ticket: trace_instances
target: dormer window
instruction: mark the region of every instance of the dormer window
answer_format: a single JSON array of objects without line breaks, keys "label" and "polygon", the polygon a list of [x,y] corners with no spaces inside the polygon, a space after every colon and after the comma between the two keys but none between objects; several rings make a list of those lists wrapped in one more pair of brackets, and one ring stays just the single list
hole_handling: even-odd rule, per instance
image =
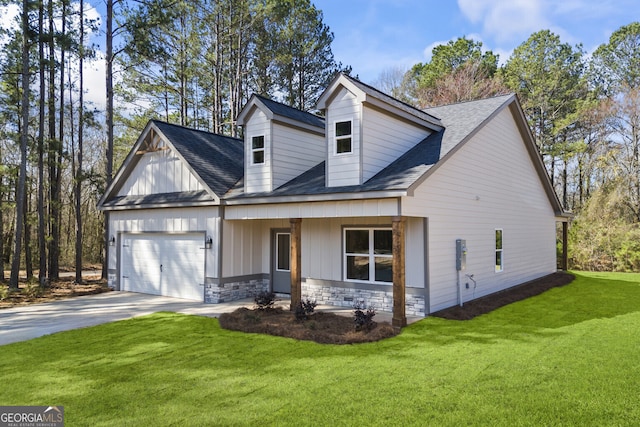
[{"label": "dormer window", "polygon": [[264,135],[256,136],[252,137],[252,164],[264,164],[265,160],[264,147]]},{"label": "dormer window", "polygon": [[336,152],[337,154],[350,153],[352,152],[352,121],[342,121],[340,122],[335,122],[335,130]]}]

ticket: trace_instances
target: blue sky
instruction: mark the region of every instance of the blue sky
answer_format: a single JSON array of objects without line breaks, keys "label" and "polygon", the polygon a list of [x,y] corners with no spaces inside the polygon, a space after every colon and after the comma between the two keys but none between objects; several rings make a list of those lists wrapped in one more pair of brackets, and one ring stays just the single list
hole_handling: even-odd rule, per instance
[{"label": "blue sky", "polygon": [[[580,43],[588,54],[607,41],[612,32],[634,21],[640,21],[640,0],[310,0],[323,12],[324,21],[335,35],[332,47],[336,60],[353,67],[353,73],[366,83],[374,82],[383,71],[393,68],[409,69],[415,63],[428,61],[433,47],[464,36],[482,42],[484,48],[499,54],[501,62],[506,61],[514,49],[536,31],[548,29],[559,35],[562,41],[574,45]],[[96,60],[85,64],[87,98],[99,108],[104,108],[104,60],[99,49]],[[10,26],[18,11],[18,6],[0,7],[0,26]],[[87,0],[87,15],[96,18],[105,12],[104,0]],[[93,34],[92,42],[103,46],[103,33]]]},{"label": "blue sky", "polygon": [[325,24],[329,26],[335,37],[332,47],[336,60],[353,67],[353,72],[365,82],[369,83],[375,80],[383,70],[394,67],[409,68],[415,63],[428,61],[432,47],[464,36],[482,42],[484,48],[500,55],[500,62],[506,61],[514,49],[536,31],[548,29],[559,35],[562,41],[573,45],[581,43],[586,52],[590,53],[601,44],[607,42],[611,33],[624,25],[640,20],[640,0],[633,0],[312,0],[316,7],[323,11]]}]

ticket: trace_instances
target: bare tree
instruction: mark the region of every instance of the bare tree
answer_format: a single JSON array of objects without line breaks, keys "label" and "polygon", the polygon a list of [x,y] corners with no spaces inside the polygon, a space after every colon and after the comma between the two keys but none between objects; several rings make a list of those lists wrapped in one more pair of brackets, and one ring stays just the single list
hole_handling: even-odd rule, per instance
[{"label": "bare tree", "polygon": [[9,285],[11,289],[18,290],[18,283],[20,264],[20,257],[22,250],[22,246],[24,222],[24,215],[26,188],[28,128],[29,126],[29,91],[30,87],[29,70],[29,50],[30,46],[29,33],[29,0],[23,0],[21,18],[23,38],[22,43],[22,68],[21,72],[22,86],[21,115],[20,140],[20,161],[18,183],[16,202],[16,230],[10,279]]}]

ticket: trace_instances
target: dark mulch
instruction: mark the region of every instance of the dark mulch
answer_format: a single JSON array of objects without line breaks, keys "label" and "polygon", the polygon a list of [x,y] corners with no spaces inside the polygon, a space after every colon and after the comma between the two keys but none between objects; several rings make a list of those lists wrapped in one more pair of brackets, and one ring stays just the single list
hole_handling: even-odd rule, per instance
[{"label": "dark mulch", "polygon": [[[286,337],[302,340],[309,340],[325,344],[347,344],[377,341],[397,335],[399,331],[386,322],[377,323],[370,331],[355,331],[354,317],[319,311],[312,314],[308,320],[298,322],[292,312],[279,308],[257,309],[240,308],[231,313],[222,314],[219,319],[222,328],[251,333],[260,333]],[[530,282],[465,303],[463,307],[455,306],[430,315],[453,320],[468,320],[514,302],[534,296],[552,288],[566,285],[575,279],[573,275],[563,272],[558,272]]]},{"label": "dark mulch", "polygon": [[224,313],[219,318],[219,322],[222,328],[251,333],[260,333],[286,337],[302,340],[308,340],[323,344],[350,344],[376,341],[394,336],[399,332],[387,322],[374,323],[373,327],[367,331],[355,331],[354,317],[319,311],[311,314],[308,320],[298,321],[291,311],[280,308],[256,309],[240,308],[231,313]]},{"label": "dark mulch", "polygon": [[464,303],[463,307],[457,306],[452,307],[430,314],[433,316],[454,320],[468,320],[514,302],[522,300],[542,293],[552,288],[566,285],[573,281],[575,277],[571,274],[566,272],[559,272],[489,295]]}]

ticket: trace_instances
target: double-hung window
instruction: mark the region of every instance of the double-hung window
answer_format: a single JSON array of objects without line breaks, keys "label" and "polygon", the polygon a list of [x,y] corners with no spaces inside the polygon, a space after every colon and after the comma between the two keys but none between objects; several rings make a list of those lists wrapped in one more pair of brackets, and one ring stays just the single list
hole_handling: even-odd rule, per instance
[{"label": "double-hung window", "polygon": [[335,134],[336,152],[337,154],[350,153],[352,152],[352,122],[350,121],[335,122]]},{"label": "double-hung window", "polygon": [[503,262],[503,229],[496,229],[495,232],[495,272],[502,272],[504,267]]},{"label": "double-hung window", "polygon": [[265,149],[264,142],[264,136],[262,135],[260,136],[256,136],[252,137],[252,164],[264,164],[265,160],[265,156],[264,149]]},{"label": "double-hung window", "polygon": [[344,228],[344,272],[345,280],[352,281],[360,281],[376,283],[391,283],[393,279],[392,266],[392,230],[389,228]]}]

